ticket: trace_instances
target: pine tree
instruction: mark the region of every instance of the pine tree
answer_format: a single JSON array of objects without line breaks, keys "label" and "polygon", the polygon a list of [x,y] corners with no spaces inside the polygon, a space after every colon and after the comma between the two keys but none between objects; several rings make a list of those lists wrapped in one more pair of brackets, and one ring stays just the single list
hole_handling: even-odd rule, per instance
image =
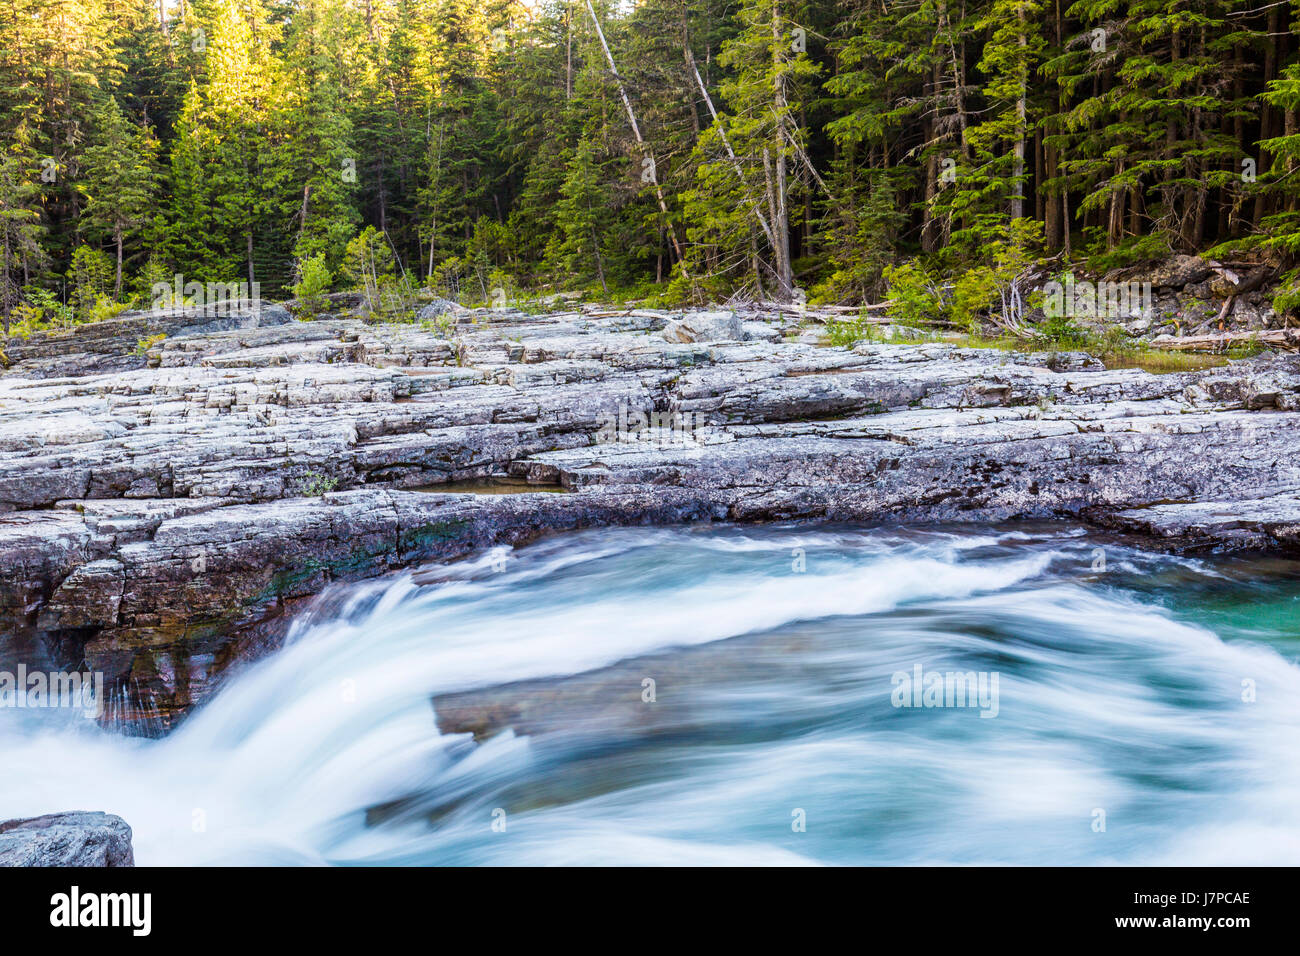
[{"label": "pine tree", "polygon": [[83,226],[91,236],[112,241],[115,251],[114,299],[120,301],[123,287],[124,245],[148,219],[155,202],[159,174],[155,166],[158,144],[149,128],[132,128],[114,98],[108,97],[95,114],[95,130],[91,145],[84,151],[82,163],[84,178],[78,187],[86,198]]},{"label": "pine tree", "polygon": [[276,181],[270,120],[274,116],[277,66],[270,52],[278,32],[259,0],[215,0],[206,48],[206,79],[191,86],[182,110],[177,141],[173,148],[174,219],[172,229],[177,250],[187,253],[191,263],[207,271],[210,277],[229,282],[242,272],[252,284],[257,278],[256,261],[258,240],[274,213],[272,184]]},{"label": "pine tree", "polygon": [[[725,156],[700,164],[699,180],[720,187],[722,178],[737,176],[739,196],[754,196],[754,204],[768,222],[763,260],[779,295],[789,298],[794,290],[790,232],[796,192],[805,186],[791,170],[805,154],[806,134],[799,121],[801,103],[820,68],[806,54],[806,32],[788,17],[779,0],[746,0],[738,14],[742,30],[724,45],[718,62],[733,72],[720,86],[729,113],[718,121],[718,144],[725,134],[738,160]],[[734,243],[728,253],[735,266],[751,260],[753,251]],[[729,217],[714,210],[708,218],[721,225]],[[719,241],[725,238],[721,232],[714,232]]]},{"label": "pine tree", "polygon": [[561,197],[556,205],[557,217],[562,229],[562,238],[552,250],[552,255],[566,271],[580,281],[588,281],[593,274],[599,279],[603,291],[608,292],[604,258],[601,248],[602,237],[607,233],[611,218],[608,206],[608,192],[602,187],[593,141],[584,136],[568,165],[568,173],[561,189]]},{"label": "pine tree", "polygon": [[331,268],[336,268],[361,219],[353,203],[357,176],[357,152],[353,144],[351,123],[343,108],[343,95],[336,38],[346,27],[347,9],[337,0],[303,0],[290,26],[286,42],[281,88],[276,98],[277,115],[273,124],[277,139],[272,166],[272,188],[279,200],[279,219],[297,225],[291,254],[299,261],[323,254]]},{"label": "pine tree", "polygon": [[42,237],[39,206],[40,191],[34,181],[32,157],[24,155],[19,147],[0,151],[0,245],[0,318],[3,322],[4,330],[8,335],[12,311],[21,300],[23,287],[28,284],[36,267],[44,264],[45,254],[40,241]]}]

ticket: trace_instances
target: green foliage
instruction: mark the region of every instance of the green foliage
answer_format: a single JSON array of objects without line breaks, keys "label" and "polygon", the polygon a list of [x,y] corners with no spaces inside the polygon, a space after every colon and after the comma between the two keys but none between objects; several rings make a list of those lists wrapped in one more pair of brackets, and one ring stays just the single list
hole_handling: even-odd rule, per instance
[{"label": "green foliage", "polygon": [[825,330],[825,343],[832,346],[849,347],[861,341],[868,341],[876,338],[876,329],[874,325],[867,322],[860,316],[853,319],[837,320],[831,320],[826,323]]},{"label": "green foliage", "polygon": [[299,279],[292,289],[294,295],[299,301],[299,305],[306,316],[312,316],[324,310],[327,301],[325,295],[330,289],[333,277],[325,263],[325,253],[319,253],[311,257],[299,261],[297,268]]},{"label": "green foliage", "polygon": [[145,357],[151,349],[163,341],[167,336],[162,333],[139,339],[133,352],[133,354],[139,357]]},{"label": "green foliage", "polygon": [[91,309],[85,321],[94,322],[103,321],[114,318],[129,308],[129,303],[116,302],[107,297],[100,297]]},{"label": "green foliage", "polygon": [[114,271],[113,263],[107,253],[82,244],[73,253],[70,277],[72,289],[71,298],[78,317],[84,319],[92,314],[102,299],[107,298],[111,290]]},{"label": "green foliage", "polygon": [[810,302],[817,303],[848,301],[853,302],[874,301],[886,288],[885,272],[894,263],[897,253],[897,236],[905,218],[896,206],[896,196],[889,175],[882,171],[861,172],[856,167],[854,154],[850,150],[837,168],[835,181],[839,194],[852,197],[852,201],[837,204],[830,210],[824,224],[833,272],[813,288]]},{"label": "green foliage", "polygon": [[324,475],[313,471],[308,471],[298,485],[298,494],[302,497],[320,497],[335,490],[340,482],[337,477]]},{"label": "green foliage", "polygon": [[173,289],[174,279],[174,273],[171,267],[158,253],[150,255],[142,267],[135,281],[136,293],[134,297],[139,303],[144,303],[146,307],[152,303],[154,298],[154,286],[163,285]]},{"label": "green foliage", "polygon": [[946,294],[940,282],[917,260],[909,260],[898,265],[885,267],[883,277],[887,286],[889,303],[886,314],[897,323],[912,327],[920,327],[946,321],[949,313]]},{"label": "green foliage", "polygon": [[116,100],[110,96],[94,113],[96,132],[93,144],[86,149],[83,158],[85,177],[77,188],[85,197],[84,223],[88,233],[115,247],[116,255],[113,290],[113,298],[120,298],[124,287],[123,262],[126,246],[148,221],[155,202],[159,179],[156,167],[157,140],[149,127],[133,127],[121,111]]},{"label": "green foliage", "polygon": [[73,309],[57,300],[50,290],[29,288],[25,290],[26,301],[16,307],[12,313],[9,334],[26,339],[33,333],[58,328],[66,328],[74,324],[76,320]]},{"label": "green foliage", "polygon": [[1288,272],[1282,277],[1277,290],[1272,300],[1272,307],[1279,315],[1293,315],[1300,311],[1300,268]]},{"label": "green foliage", "polygon": [[[1103,274],[1114,269],[1125,268],[1136,264],[1160,261],[1170,255],[1172,251],[1168,236],[1160,233],[1135,237],[1124,240],[1110,250],[1101,249],[1087,258],[1086,267],[1089,272]],[[1093,248],[1101,247],[1098,242]]]},{"label": "green foliage", "polygon": [[592,278],[599,278],[602,290],[608,292],[600,236],[608,232],[611,222],[610,199],[599,177],[594,142],[584,137],[568,163],[568,174],[561,188],[556,210],[561,227],[561,238],[550,250],[551,258],[578,283],[590,282]]},{"label": "green foliage", "polygon": [[454,335],[456,323],[454,317],[446,312],[434,318],[422,320],[420,324],[422,329],[435,334],[442,338],[451,339]]},{"label": "green foliage", "polygon": [[456,256],[452,256],[445,259],[435,267],[426,280],[426,287],[439,296],[454,301],[460,301],[463,286],[466,278],[463,260]]},{"label": "green foliage", "polygon": [[415,290],[404,273],[399,274],[399,266],[387,237],[371,226],[347,243],[340,273],[351,287],[365,293],[367,307],[375,318],[384,321],[414,321]]},{"label": "green foliage", "polygon": [[982,260],[968,268],[954,280],[951,315],[954,323],[973,332],[978,330],[982,321],[987,319],[1015,334],[1024,335],[1028,331],[1024,323],[1027,314],[1042,303],[1027,300],[1024,290],[1031,272],[1037,265],[1042,239],[1042,224],[1026,218],[1010,220],[984,247]]},{"label": "green foliage", "polygon": [[[365,294],[376,318],[406,319],[417,283],[453,298],[490,303],[498,287],[513,301],[561,289],[679,304],[750,296],[788,300],[801,286],[814,302],[875,303],[897,286],[915,320],[1022,325],[1031,309],[1017,294],[1016,264],[998,255],[1021,219],[1040,222],[1043,250],[1101,271],[1209,248],[1290,269],[1300,264],[1300,58],[1296,4],[1245,5],[1235,0],[1000,0],[812,3],[771,0],[641,0],[636,4],[550,2],[524,12],[509,0],[369,0],[196,0],[159,15],[153,0],[21,0],[0,15],[0,200],[0,318],[36,314],[23,289],[67,289],[78,318],[93,315],[102,297],[120,303],[171,277],[256,280],[268,297],[289,292],[304,278],[294,263],[315,262]],[[931,306],[907,298],[923,277],[889,269],[912,262],[930,276]],[[109,256],[110,279],[81,252],[83,247]],[[592,19],[601,22],[615,64],[610,68]]]}]

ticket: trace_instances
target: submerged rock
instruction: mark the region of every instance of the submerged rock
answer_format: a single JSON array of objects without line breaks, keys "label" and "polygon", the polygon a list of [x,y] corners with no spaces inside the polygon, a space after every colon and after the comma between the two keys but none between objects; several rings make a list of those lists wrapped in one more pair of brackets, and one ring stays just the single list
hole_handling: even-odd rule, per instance
[{"label": "submerged rock", "polygon": [[134,867],[131,827],[119,817],[100,812],[69,812],[48,815],[31,819],[0,822],[0,866],[15,867]]}]

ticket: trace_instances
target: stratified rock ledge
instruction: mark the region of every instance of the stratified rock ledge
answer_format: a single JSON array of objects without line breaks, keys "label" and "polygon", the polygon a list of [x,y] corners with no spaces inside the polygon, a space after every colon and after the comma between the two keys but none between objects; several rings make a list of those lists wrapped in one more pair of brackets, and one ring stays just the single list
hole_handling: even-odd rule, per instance
[{"label": "stratified rock ledge", "polygon": [[[381,326],[342,317],[303,323],[278,312],[226,317],[138,316],[7,347],[14,365],[0,379],[0,666],[103,671],[123,719],[137,730],[160,733],[209,693],[227,666],[276,644],[290,609],[334,581],[359,579],[500,544],[583,527],[711,521],[971,521],[1071,517],[1171,548],[1300,550],[1300,355],[1266,355],[1221,367],[1166,375],[1105,367],[1080,353],[1014,353],[941,344],[820,348],[795,321],[741,321],[732,314],[587,309],[552,315],[451,309],[453,321]],[[536,494],[477,494],[463,486],[498,474],[538,485]],[[135,336],[157,326],[169,336],[138,355]]]}]

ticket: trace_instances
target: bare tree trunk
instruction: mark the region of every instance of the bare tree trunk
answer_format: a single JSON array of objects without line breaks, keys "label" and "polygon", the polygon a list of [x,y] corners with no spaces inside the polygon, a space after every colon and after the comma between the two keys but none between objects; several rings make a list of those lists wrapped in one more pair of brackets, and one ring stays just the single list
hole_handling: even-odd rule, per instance
[{"label": "bare tree trunk", "polygon": [[298,240],[301,240],[305,227],[309,211],[309,206],[311,191],[311,183],[309,182],[304,185],[303,196],[299,214],[300,225],[298,232]]},{"label": "bare tree trunk", "polygon": [[[1025,164],[1027,106],[1026,102],[1028,77],[1022,71],[1020,79],[1019,93],[1016,106],[1016,138],[1014,145],[1012,177],[1014,181],[1014,191],[1010,205],[1010,218],[1015,219],[1022,218],[1024,210],[1023,187]],[[1024,9],[1022,5],[1018,11],[1019,25],[1018,45],[1023,51],[1027,46],[1026,29],[1024,21]]]},{"label": "bare tree trunk", "polygon": [[[762,156],[769,217],[774,224],[778,222],[778,213],[775,192],[775,185],[769,148],[764,147]],[[779,242],[774,238],[772,246],[775,268],[779,278],[782,271],[781,261],[781,247]]]},{"label": "bare tree trunk", "polygon": [[685,60],[694,77],[717,129],[728,156],[740,182],[745,189],[746,201],[750,205],[763,232],[769,243],[775,248],[775,238],[771,227],[758,205],[751,195],[741,167],[723,127],[717,123],[717,112],[698,69],[688,42],[684,34],[683,45]]},{"label": "bare tree trunk", "polygon": [[435,218],[430,234],[430,243],[426,276],[426,280],[431,279],[434,266],[434,258],[436,243],[436,220]]},{"label": "bare tree trunk", "polygon": [[603,263],[599,247],[599,242],[594,226],[591,231],[592,236],[598,274],[604,293],[608,296],[608,289],[603,268]]},{"label": "bare tree trunk", "polygon": [[[1269,82],[1277,77],[1277,37],[1281,30],[1280,15],[1280,5],[1273,5],[1268,11],[1266,41],[1264,45],[1264,63],[1262,79],[1265,89]],[[1265,101],[1261,105],[1259,141],[1274,137],[1273,108]],[[1258,225],[1269,213],[1268,198],[1265,192],[1261,190],[1256,195],[1253,224]],[[1267,171],[1272,160],[1267,150],[1260,146],[1257,168],[1260,173]]]},{"label": "bare tree trunk", "polygon": [[[629,119],[630,124],[637,142],[644,148],[645,144],[629,98],[620,77],[599,21],[590,0],[586,0],[586,4],[608,64],[611,74],[615,81]],[[669,214],[661,187],[659,183],[653,155],[647,148],[646,153],[651,161],[650,172],[659,206],[667,224],[669,219]],[[670,237],[684,276],[689,278],[680,244],[675,231],[669,223],[668,228]]]},{"label": "bare tree trunk", "polygon": [[6,224],[4,232],[4,246],[3,273],[0,273],[0,293],[3,297],[0,306],[3,311],[2,317],[5,336],[8,336],[10,328],[10,319],[11,303],[10,299],[11,269],[11,253],[10,234]]},{"label": "bare tree trunk", "polygon": [[114,301],[117,302],[121,300],[121,295],[123,271],[123,237],[121,224],[115,226],[114,235],[116,247],[116,272],[114,296]]},{"label": "bare tree trunk", "polygon": [[778,276],[782,293],[786,296],[793,294],[793,279],[790,258],[790,244],[786,189],[786,102],[783,77],[781,69],[783,49],[779,0],[773,0],[772,26],[774,71],[774,91],[776,120],[775,153],[773,160],[775,171],[775,207],[772,224],[777,246]]}]

